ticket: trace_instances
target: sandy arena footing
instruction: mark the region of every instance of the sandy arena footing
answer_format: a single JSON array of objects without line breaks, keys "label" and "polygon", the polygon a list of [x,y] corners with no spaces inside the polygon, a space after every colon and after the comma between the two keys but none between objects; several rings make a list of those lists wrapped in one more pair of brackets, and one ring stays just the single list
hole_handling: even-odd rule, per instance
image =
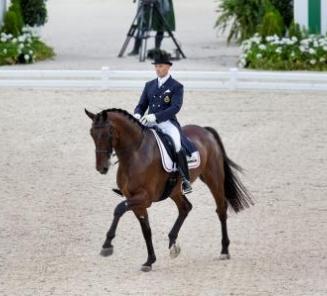
[{"label": "sandy arena footing", "polygon": [[115,251],[111,258],[103,258],[98,255],[115,206],[120,200],[110,190],[115,184],[115,167],[105,177],[95,171],[94,145],[89,134],[90,122],[83,112],[84,106],[95,112],[108,107],[120,107],[132,111],[140,93],[134,92],[42,91],[24,91],[2,90],[0,97],[0,148],[0,199],[0,294],[9,296],[46,295],[180,295],[301,296],[322,296],[327,294],[326,275],[327,269],[326,246],[327,242],[326,155],[327,132],[326,127],[327,102],[325,93],[291,93],[221,92],[217,93],[186,92],[183,112],[178,116],[183,124],[193,123],[213,126],[220,134],[231,159],[243,166],[246,172],[242,179],[255,197],[257,205],[239,214],[230,214],[228,223],[231,242],[230,249],[232,258],[228,261],[218,261],[221,236],[213,199],[205,186],[198,181],[190,198],[194,207],[180,233],[181,254],[176,260],[170,260],[168,248],[168,233],[177,215],[174,203],[169,200],[153,205],[149,210],[155,248],[158,259],[150,273],[143,273],[138,270],[146,258],[146,249],[138,222],[130,212],[123,217],[114,241]]}]

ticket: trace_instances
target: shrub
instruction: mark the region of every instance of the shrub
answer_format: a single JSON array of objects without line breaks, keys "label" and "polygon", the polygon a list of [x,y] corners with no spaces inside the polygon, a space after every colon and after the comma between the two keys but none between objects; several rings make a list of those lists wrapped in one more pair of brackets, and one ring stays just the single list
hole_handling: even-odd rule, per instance
[{"label": "shrub", "polygon": [[[293,0],[253,0],[249,1],[243,0],[221,0],[217,11],[219,15],[215,25],[219,30],[224,32],[229,27],[230,29],[227,39],[228,44],[232,39],[236,39],[239,42],[249,38],[255,34],[259,28],[263,28],[265,34],[272,32],[282,34],[286,32],[286,28],[288,28],[293,18]],[[273,26],[273,29],[269,29],[269,25]]]},{"label": "shrub", "polygon": [[19,0],[22,8],[22,12],[24,21],[26,25],[33,26],[41,26],[45,24],[47,20],[47,14],[46,3],[45,5],[46,0]]},{"label": "shrub", "polygon": [[8,10],[5,15],[4,20],[4,24],[2,30],[4,32],[8,34],[13,34],[14,36],[18,36],[22,31],[22,29],[24,25],[21,8],[19,1],[20,0],[13,0]]},{"label": "shrub", "polygon": [[258,27],[258,31],[261,36],[263,37],[275,35],[282,37],[285,33],[285,28],[282,16],[281,15],[278,10],[272,6],[268,8],[263,18],[261,23]]},{"label": "shrub", "polygon": [[323,71],[327,70],[327,37],[315,35],[306,36],[300,39],[294,36],[290,38],[289,37],[269,36],[263,38],[257,34],[256,35],[242,43],[242,53],[239,66],[253,69],[272,70],[314,70]]},{"label": "shrub", "polygon": [[[16,62],[16,58],[18,55],[18,49],[17,45],[13,43],[9,43],[7,44],[3,42],[0,42],[0,65],[8,64],[8,65],[17,63]],[[3,32],[1,36],[3,36],[4,33]]]},{"label": "shrub", "polygon": [[53,48],[52,48],[47,45],[42,41],[38,39],[35,39],[32,44],[32,48],[34,51],[35,55],[35,59],[36,61],[40,61],[48,59],[54,57],[55,54],[54,53]]},{"label": "shrub", "polygon": [[35,32],[33,32],[33,29],[29,27],[25,27],[22,34],[16,37],[11,34],[1,33],[0,36],[0,65],[22,63],[32,63],[36,61],[52,58],[54,55],[53,49],[49,47],[41,41]]},{"label": "shrub", "polygon": [[305,36],[303,35],[307,35],[307,33],[303,31],[298,23],[296,23],[293,21],[290,26],[288,32],[288,36],[291,37],[295,37],[300,40]]},{"label": "shrub", "polygon": [[220,2],[217,12],[220,14],[216,22],[215,27],[224,32],[231,22],[231,26],[230,31],[228,35],[227,41],[230,42],[233,38],[241,41],[248,38],[253,35],[256,31],[257,27],[261,20],[263,16],[265,11],[264,4],[265,0],[254,0],[250,1],[238,0],[224,0]]},{"label": "shrub", "polygon": [[15,36],[17,36],[20,34],[20,30],[19,25],[16,14],[12,11],[8,11],[5,15],[4,20],[4,24],[2,28],[2,31],[6,33],[11,34]]}]

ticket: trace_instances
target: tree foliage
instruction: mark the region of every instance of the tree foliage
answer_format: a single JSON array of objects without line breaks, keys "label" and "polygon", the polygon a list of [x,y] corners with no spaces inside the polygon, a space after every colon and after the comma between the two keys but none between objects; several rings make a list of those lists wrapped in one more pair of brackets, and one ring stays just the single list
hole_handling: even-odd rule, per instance
[{"label": "tree foliage", "polygon": [[41,26],[45,24],[47,20],[47,15],[46,0],[19,0],[22,10],[23,18],[26,25],[33,26]]},{"label": "tree foliage", "polygon": [[288,28],[291,24],[293,20],[294,16],[294,11],[293,13],[294,7],[294,1],[292,0],[270,0],[272,4],[279,12],[281,14],[286,27]]}]

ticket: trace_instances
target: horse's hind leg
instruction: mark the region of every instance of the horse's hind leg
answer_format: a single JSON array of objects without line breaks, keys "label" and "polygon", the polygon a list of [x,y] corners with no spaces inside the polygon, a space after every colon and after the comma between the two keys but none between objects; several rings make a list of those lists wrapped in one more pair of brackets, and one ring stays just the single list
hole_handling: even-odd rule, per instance
[{"label": "horse's hind leg", "polygon": [[230,242],[228,235],[227,226],[227,202],[225,196],[224,187],[224,183],[223,174],[218,175],[213,173],[213,171],[217,171],[219,169],[215,167],[215,170],[210,170],[210,173],[201,176],[201,178],[208,186],[210,190],[213,195],[217,206],[216,211],[218,215],[221,224],[222,242],[222,248],[220,258],[221,260],[230,259],[230,255],[228,250]]},{"label": "horse's hind leg", "polygon": [[171,197],[174,201],[178,208],[179,214],[177,219],[174,224],[174,225],[169,234],[169,244],[170,254],[171,258],[175,258],[179,255],[180,251],[180,247],[176,246],[176,241],[177,237],[182,225],[188,214],[191,210],[192,209],[192,205],[188,200],[185,195],[178,194],[176,195]]}]

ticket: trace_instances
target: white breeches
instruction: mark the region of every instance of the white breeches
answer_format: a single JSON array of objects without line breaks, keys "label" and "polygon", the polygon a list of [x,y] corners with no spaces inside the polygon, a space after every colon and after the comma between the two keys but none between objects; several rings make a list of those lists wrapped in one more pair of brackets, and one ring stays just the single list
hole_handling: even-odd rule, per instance
[{"label": "white breeches", "polygon": [[179,152],[181,149],[181,138],[180,133],[177,127],[168,120],[169,121],[162,122],[158,124],[156,124],[162,131],[163,133],[167,134],[173,139],[176,151],[177,152]]}]

